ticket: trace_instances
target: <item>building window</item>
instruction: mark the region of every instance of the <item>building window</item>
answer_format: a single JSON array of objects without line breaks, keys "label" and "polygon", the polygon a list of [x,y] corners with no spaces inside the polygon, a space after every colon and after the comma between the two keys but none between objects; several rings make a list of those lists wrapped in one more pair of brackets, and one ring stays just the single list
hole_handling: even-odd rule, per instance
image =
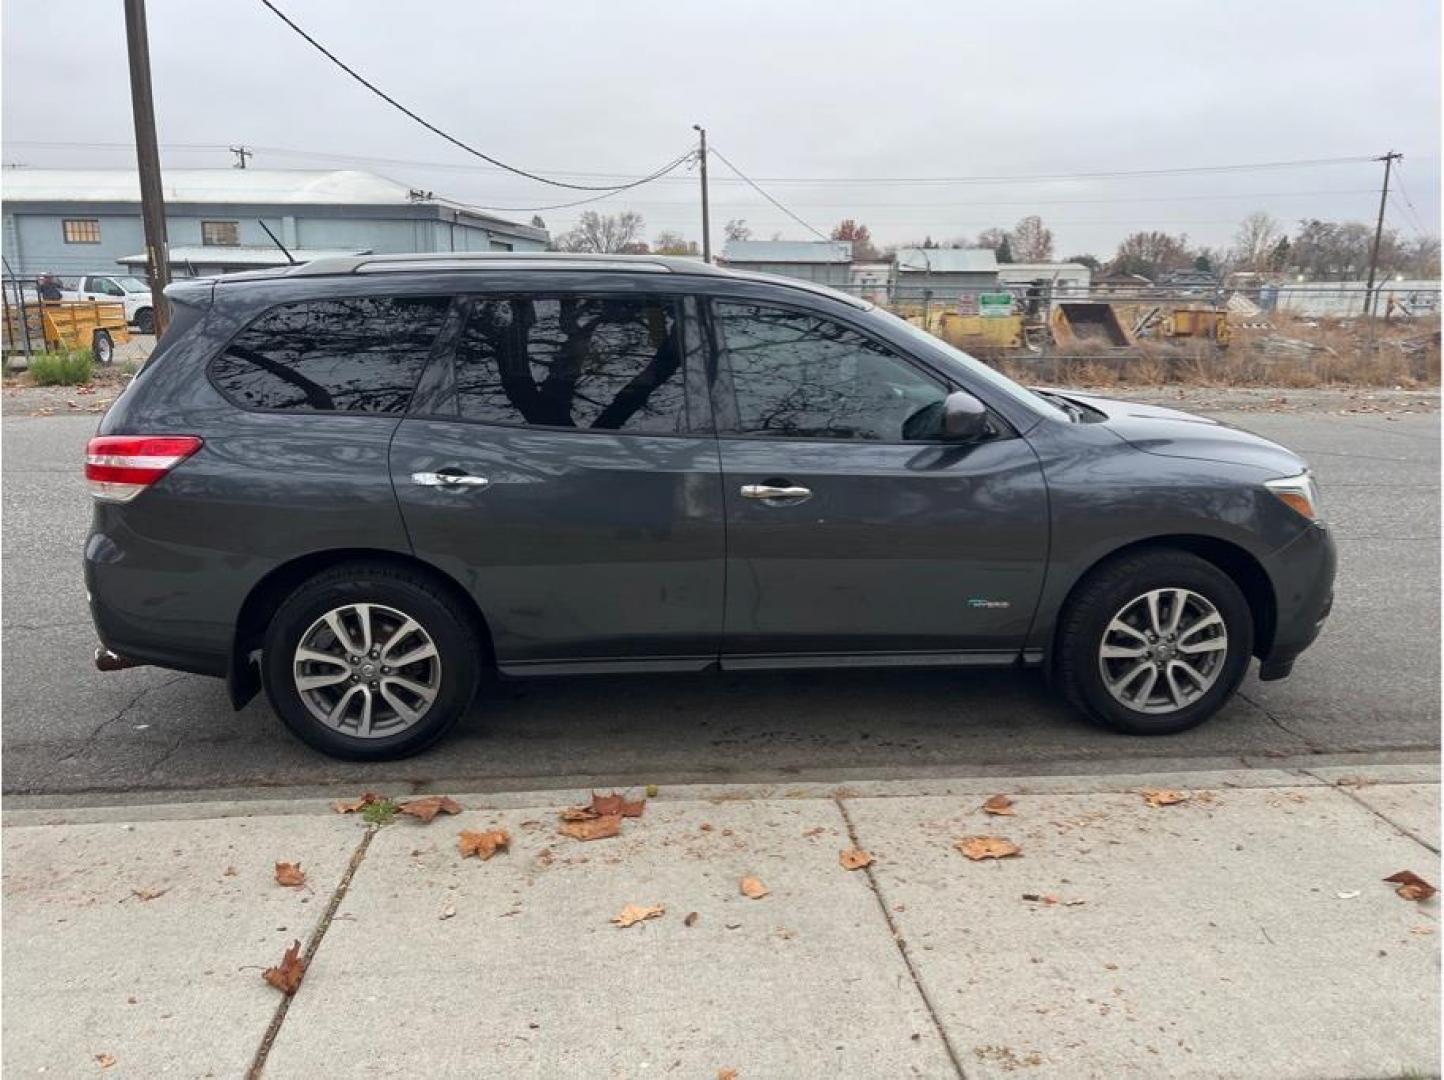
[{"label": "building window", "polygon": [[513,251],[513,244],[509,242],[501,241],[493,239],[489,241],[488,249],[492,251],[498,251],[509,252]]},{"label": "building window", "polygon": [[62,224],[64,243],[84,243],[97,244],[101,242],[100,225],[98,219],[63,219]]},{"label": "building window", "polygon": [[202,221],[201,225],[202,239],[203,246],[239,246],[238,221]]}]

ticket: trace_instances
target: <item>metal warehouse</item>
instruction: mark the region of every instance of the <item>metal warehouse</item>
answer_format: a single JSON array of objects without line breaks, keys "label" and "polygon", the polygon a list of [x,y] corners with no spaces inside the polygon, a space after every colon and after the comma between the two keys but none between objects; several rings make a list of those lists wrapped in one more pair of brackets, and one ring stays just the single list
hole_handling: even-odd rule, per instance
[{"label": "metal warehouse", "polygon": [[983,249],[903,248],[896,252],[893,295],[895,301],[958,301],[963,295],[995,290],[998,285],[998,266],[994,251]]},{"label": "metal warehouse", "polygon": [[845,289],[849,284],[853,251],[851,241],[773,241],[731,240],[727,244],[719,262],[730,267],[791,277]]},{"label": "metal warehouse", "polygon": [[[229,169],[171,170],[163,175],[170,263],[174,276],[204,276],[232,270],[284,264],[286,260],[262,227],[263,222],[298,262],[336,253],[359,253],[545,250],[548,232],[439,200],[431,193],[364,171]],[[27,279],[48,271],[62,276],[144,269],[144,239],[137,174],[127,170],[52,170],[13,168],[0,173],[0,196],[3,200],[3,253],[12,274]]]}]

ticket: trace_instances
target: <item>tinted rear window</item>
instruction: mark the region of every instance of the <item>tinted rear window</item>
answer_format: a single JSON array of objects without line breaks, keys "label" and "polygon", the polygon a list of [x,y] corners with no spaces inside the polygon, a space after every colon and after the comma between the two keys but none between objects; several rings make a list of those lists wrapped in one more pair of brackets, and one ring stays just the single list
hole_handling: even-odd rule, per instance
[{"label": "tinted rear window", "polygon": [[211,378],[232,401],[249,408],[380,413],[403,413],[451,302],[447,297],[363,297],[301,301],[273,308],[240,333],[211,363]]}]

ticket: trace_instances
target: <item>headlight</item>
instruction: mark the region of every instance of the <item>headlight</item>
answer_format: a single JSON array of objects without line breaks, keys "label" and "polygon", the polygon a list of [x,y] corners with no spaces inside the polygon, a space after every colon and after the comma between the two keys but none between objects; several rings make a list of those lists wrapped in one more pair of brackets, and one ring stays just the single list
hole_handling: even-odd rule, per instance
[{"label": "headlight", "polygon": [[1302,516],[1312,521],[1321,521],[1322,513],[1317,487],[1310,472],[1306,471],[1296,475],[1265,481],[1265,485],[1270,491]]}]

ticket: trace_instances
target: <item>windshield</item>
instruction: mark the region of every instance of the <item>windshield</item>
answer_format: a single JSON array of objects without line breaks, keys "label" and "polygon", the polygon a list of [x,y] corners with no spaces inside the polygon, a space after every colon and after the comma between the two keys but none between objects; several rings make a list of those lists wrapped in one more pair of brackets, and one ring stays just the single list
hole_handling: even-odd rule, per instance
[{"label": "windshield", "polygon": [[128,293],[147,293],[151,291],[149,286],[139,278],[130,276],[112,279],[117,282],[124,291]]},{"label": "windshield", "polygon": [[893,326],[901,328],[911,337],[927,344],[942,352],[960,367],[1037,412],[1042,412],[1057,420],[1068,421],[1072,418],[1050,400],[1020,385],[986,364],[917,326],[882,308],[876,308],[876,314],[888,320]]}]

